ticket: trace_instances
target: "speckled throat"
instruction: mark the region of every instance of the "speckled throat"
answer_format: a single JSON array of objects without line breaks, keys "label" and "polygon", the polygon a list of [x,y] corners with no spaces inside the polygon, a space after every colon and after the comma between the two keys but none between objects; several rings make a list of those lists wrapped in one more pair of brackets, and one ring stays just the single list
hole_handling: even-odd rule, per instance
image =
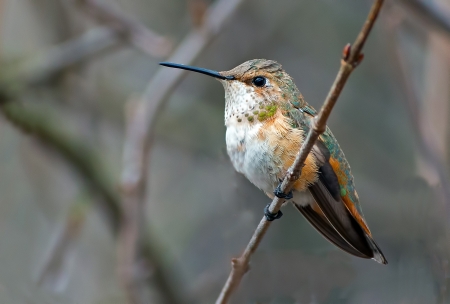
[{"label": "speckled throat", "polygon": [[[221,81],[225,89],[225,124],[227,127],[231,124],[246,122],[251,123],[259,121],[263,121],[272,116],[277,112],[279,101],[275,94],[269,94],[265,96],[257,92],[253,87],[239,81]],[[266,86],[270,86],[269,82]]]}]

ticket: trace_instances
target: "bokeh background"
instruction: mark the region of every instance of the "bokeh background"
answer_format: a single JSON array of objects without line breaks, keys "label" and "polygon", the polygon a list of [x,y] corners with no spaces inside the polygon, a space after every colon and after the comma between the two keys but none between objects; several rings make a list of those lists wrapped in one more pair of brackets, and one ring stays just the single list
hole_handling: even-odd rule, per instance
[{"label": "bokeh background", "polygon": [[[222,86],[210,78],[193,73],[174,80],[177,70],[162,71],[157,63],[176,54],[177,62],[226,71],[249,59],[264,58],[279,61],[296,82],[308,103],[319,109],[338,71],[343,45],[354,40],[367,15],[372,1],[220,0],[0,0],[0,42],[1,57],[0,86],[0,303],[132,303],[131,292],[138,295],[134,303],[214,303],[228,275],[231,258],[241,254],[270,200],[233,169],[225,149],[224,94]],[[251,262],[251,268],[231,302],[236,303],[450,303],[449,167],[450,37],[450,0],[387,1],[365,48],[365,58],[347,84],[328,123],[338,139],[352,167],[365,216],[377,241],[390,263],[386,266],[349,256],[323,239],[290,205],[283,208],[284,218],[273,223]],[[127,143],[137,130],[128,126],[143,112],[140,104],[160,103],[153,111],[154,121],[146,135],[152,138],[141,165],[149,170],[144,178],[145,196],[127,184]],[[150,244],[151,255],[138,253],[132,268],[121,265],[129,236],[138,235],[136,242]],[[137,221],[137,231],[127,230],[111,218],[111,202],[121,205],[125,219],[137,191],[137,210],[126,223]],[[157,92],[162,83],[172,84],[163,98]],[[133,287],[126,284],[126,275],[131,273]],[[220,24],[207,32],[218,19]]]}]

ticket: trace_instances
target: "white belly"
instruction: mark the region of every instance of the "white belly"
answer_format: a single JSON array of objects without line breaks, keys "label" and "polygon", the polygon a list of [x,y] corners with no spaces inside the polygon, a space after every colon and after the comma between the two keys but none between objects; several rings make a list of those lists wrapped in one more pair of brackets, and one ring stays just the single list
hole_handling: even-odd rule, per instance
[{"label": "white belly", "polygon": [[[274,154],[274,149],[267,144],[259,140],[257,136],[261,124],[248,124],[228,125],[226,133],[226,139],[227,151],[235,170],[245,175],[248,180],[266,193],[269,197],[273,198],[273,191],[279,183],[279,179],[283,178],[283,174],[280,161]],[[314,201],[310,193],[306,191],[293,191],[294,201],[299,205],[308,205]]]},{"label": "white belly", "polygon": [[262,141],[258,139],[257,135],[261,124],[257,123],[255,124],[240,124],[236,126],[228,126],[226,133],[227,152],[235,169],[246,176],[254,185],[269,194],[273,192],[278,183],[278,177],[281,172],[280,166],[274,160],[273,148]]}]

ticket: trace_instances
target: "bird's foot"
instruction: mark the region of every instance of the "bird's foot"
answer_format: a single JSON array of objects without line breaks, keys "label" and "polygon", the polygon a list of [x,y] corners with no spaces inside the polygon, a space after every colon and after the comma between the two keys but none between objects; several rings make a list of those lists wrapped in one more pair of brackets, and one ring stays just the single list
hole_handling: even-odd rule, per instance
[{"label": "bird's foot", "polygon": [[280,183],[276,188],[273,193],[275,193],[273,194],[279,198],[280,198],[284,199],[289,200],[293,198],[293,195],[292,190],[288,193],[287,194],[282,191],[281,188],[281,181]]},{"label": "bird's foot", "polygon": [[264,214],[265,216],[268,221],[272,221],[281,218],[283,214],[280,209],[277,213],[272,213],[269,211],[270,203],[264,208]]}]

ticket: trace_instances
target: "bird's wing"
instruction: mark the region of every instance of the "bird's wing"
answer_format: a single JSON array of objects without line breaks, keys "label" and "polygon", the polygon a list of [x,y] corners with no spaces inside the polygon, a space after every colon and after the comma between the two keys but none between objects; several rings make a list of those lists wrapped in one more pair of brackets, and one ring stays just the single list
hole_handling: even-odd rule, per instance
[{"label": "bird's wing", "polygon": [[328,222],[348,245],[352,247],[362,255],[368,258],[372,258],[373,254],[372,250],[366,239],[366,233],[355,219],[350,213],[341,199],[340,186],[337,176],[329,162],[329,152],[325,145],[319,140],[316,144],[312,152],[321,157],[316,157],[319,163],[318,180],[308,188],[321,211]]},{"label": "bird's wing", "polygon": [[[365,221],[357,192],[354,185],[354,181],[350,166],[347,161],[344,154],[337,141],[330,129],[327,126],[324,133],[320,135],[318,142],[322,142],[326,149],[322,149],[322,152],[329,155],[328,161],[336,175],[338,180],[341,197],[349,211],[363,228],[367,234],[372,235]],[[311,118],[317,115],[317,111],[308,104],[301,109],[292,109],[289,114],[292,118],[298,122],[298,127],[303,129],[306,135],[310,128],[309,122]],[[302,120],[299,115],[304,115]]]},{"label": "bird's wing", "polygon": [[352,246],[348,244],[330,223],[324,215],[317,203],[310,204],[305,206],[297,204],[294,201],[294,205],[298,211],[302,213],[305,218],[309,221],[312,226],[322,234],[325,238],[338,247],[347,252],[353,255],[363,258],[371,258],[363,254]]},{"label": "bird's wing", "polygon": [[[329,162],[325,162],[319,169],[319,177],[317,182],[309,186],[309,190],[328,223],[341,237],[350,246],[361,254],[355,254],[357,256],[362,256],[375,259],[378,263],[386,264],[387,262],[384,256],[370,234],[365,229],[366,225],[361,225],[362,217],[357,213],[358,217],[351,213],[341,196],[338,180],[335,172]],[[353,250],[349,251],[347,247],[337,244],[340,248],[354,255]],[[324,230],[319,230],[324,234]],[[312,225],[316,227],[317,223]]]},{"label": "bird's wing", "polygon": [[[381,263],[387,263],[381,251],[373,240],[369,229],[363,217],[356,192],[354,189],[353,180],[349,166],[337,142],[328,127],[326,131],[317,141],[312,151],[316,157],[319,169],[318,174],[318,180],[308,188],[318,206],[306,207],[296,205],[297,209],[309,220],[311,224],[333,243],[347,252],[360,257],[373,258]],[[297,116],[298,127],[302,128],[306,133],[309,129],[308,117],[299,120]],[[307,112],[303,115],[313,115]]]}]

